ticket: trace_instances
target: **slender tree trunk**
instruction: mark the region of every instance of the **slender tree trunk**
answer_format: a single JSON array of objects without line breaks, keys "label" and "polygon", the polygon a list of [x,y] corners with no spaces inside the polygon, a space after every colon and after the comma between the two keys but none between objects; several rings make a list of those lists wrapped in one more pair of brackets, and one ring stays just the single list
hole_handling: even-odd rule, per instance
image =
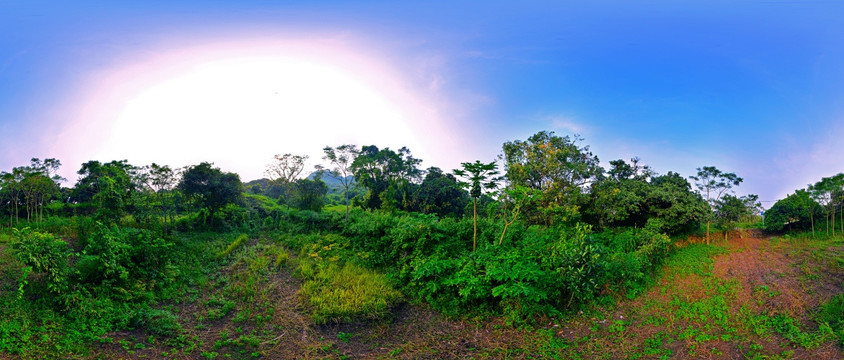
[{"label": "slender tree trunk", "polygon": [[710,221],[707,221],[707,233],[706,231],[707,244],[709,243],[710,237]]},{"label": "slender tree trunk", "polygon": [[812,232],[813,240],[815,237],[815,231],[813,218],[813,214],[810,210],[810,219],[812,228]]},{"label": "slender tree trunk", "polygon": [[520,207],[517,207],[514,214],[512,219],[508,222],[505,217],[505,225],[500,238],[498,245],[501,246],[503,242],[504,237],[509,226],[513,223],[514,223],[520,211]]},{"label": "slender tree trunk", "polygon": [[15,220],[15,224],[18,224],[19,222],[19,215],[18,200],[16,195],[14,203]]},{"label": "slender tree trunk", "polygon": [[345,217],[345,221],[348,222],[349,212],[350,205],[348,192],[348,188],[345,189],[346,210]]},{"label": "slender tree trunk", "polygon": [[477,198],[473,199],[473,253],[476,249],[477,227]]},{"label": "slender tree trunk", "polygon": [[832,221],[832,226],[831,224],[832,230],[832,235],[834,238],[835,234],[835,208],[833,205],[832,210],[832,217],[831,215]]}]

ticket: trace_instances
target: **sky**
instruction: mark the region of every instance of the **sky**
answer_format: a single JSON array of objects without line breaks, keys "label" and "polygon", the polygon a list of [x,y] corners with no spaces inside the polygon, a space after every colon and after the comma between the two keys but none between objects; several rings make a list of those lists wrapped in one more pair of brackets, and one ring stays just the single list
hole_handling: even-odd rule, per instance
[{"label": "sky", "polygon": [[543,129],[562,135],[579,135],[606,167],[610,160],[637,157],[661,174],[671,171],[694,176],[697,167],[712,166],[745,178],[735,192],[759,194],[766,208],[793,191],[844,170],[844,24],[844,2],[830,1],[545,1],[208,1],[0,1],[0,172],[28,164],[31,157],[58,158],[63,164],[60,174],[74,182],[82,162],[127,159],[132,165],[163,164],[179,167],[209,161],[225,171],[237,172],[244,181],[260,178],[274,154],[308,154],[310,166],[321,163],[322,147],[349,143],[397,149],[406,145],[425,167],[457,168],[461,162],[494,161],[505,141],[522,140]]}]

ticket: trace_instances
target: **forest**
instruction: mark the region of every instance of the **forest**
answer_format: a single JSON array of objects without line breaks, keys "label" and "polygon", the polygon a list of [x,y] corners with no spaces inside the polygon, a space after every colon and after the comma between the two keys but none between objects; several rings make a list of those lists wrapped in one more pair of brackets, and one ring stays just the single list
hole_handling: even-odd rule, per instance
[{"label": "forest", "polygon": [[497,159],[466,159],[458,169],[422,168],[409,149],[346,144],[324,147],[321,160],[288,153],[268,158],[264,179],[244,183],[240,176],[207,162],[176,168],[165,165],[93,160],[80,164],[74,184],[58,175],[61,159],[37,159],[0,173],[0,304],[0,358],[236,358],[662,358],[723,357],[761,358],[842,357],[844,332],[844,172],[821,179],[763,209],[757,195],[735,195],[744,180],[739,174],[703,164],[690,176],[654,169],[638,158],[612,160],[606,169],[581,137],[541,131],[525,139],[505,142]]}]

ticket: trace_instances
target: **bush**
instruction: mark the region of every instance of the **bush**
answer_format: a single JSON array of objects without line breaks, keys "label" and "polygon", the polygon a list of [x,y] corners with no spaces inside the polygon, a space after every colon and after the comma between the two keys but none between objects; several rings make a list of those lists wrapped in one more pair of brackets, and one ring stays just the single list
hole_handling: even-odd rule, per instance
[{"label": "bush", "polygon": [[56,238],[53,234],[37,232],[27,228],[15,231],[19,241],[15,244],[16,255],[20,262],[24,264],[32,267],[34,271],[46,273],[46,287],[49,292],[58,295],[64,294],[68,288],[68,283],[66,278],[68,271],[68,261],[69,249],[66,242]]},{"label": "bush", "polygon": [[170,250],[174,244],[169,241],[154,235],[151,231],[139,229],[111,227],[98,224],[97,229],[86,242],[81,255],[76,264],[76,272],[80,283],[86,286],[103,287],[103,289],[116,295],[129,296],[132,289],[143,289],[150,290],[153,286],[166,284],[174,275],[174,270],[171,264],[172,254]]}]

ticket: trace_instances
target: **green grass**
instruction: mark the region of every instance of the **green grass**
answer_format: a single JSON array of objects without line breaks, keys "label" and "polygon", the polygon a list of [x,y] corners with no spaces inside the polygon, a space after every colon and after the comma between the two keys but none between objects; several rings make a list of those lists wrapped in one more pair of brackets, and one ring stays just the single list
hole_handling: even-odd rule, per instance
[{"label": "green grass", "polygon": [[[346,205],[339,204],[341,205],[327,205],[323,207],[323,211],[327,212],[344,213],[346,212]],[[349,208],[350,212],[355,207],[351,206]]]}]

